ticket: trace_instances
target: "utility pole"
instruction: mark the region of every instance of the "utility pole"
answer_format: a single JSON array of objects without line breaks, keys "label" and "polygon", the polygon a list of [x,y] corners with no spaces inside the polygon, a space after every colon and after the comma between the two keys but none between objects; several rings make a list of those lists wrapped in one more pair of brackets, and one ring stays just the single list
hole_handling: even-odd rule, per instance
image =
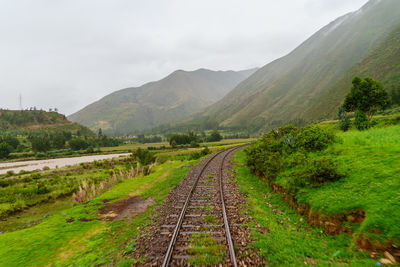
[{"label": "utility pole", "polygon": [[19,97],[19,105],[21,112],[23,110],[22,103],[22,96],[20,92]]}]

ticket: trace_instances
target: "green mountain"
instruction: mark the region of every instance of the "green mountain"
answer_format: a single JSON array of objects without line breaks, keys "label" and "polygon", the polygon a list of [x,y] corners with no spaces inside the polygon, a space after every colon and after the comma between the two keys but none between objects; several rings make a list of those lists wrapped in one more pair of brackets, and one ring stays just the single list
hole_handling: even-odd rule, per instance
[{"label": "green mountain", "polygon": [[335,84],[321,95],[318,100],[314,102],[304,114],[306,118],[333,117],[336,115],[338,108],[342,103],[346,95],[349,91],[352,85],[351,80],[356,76],[365,77],[366,75],[383,83],[390,93],[400,90],[400,25],[399,25],[376,47],[364,58],[343,75]]},{"label": "green mountain", "polygon": [[[191,117],[183,125],[217,125],[221,127],[240,128],[246,128],[251,131],[263,130],[289,123],[301,124],[322,118],[328,114],[321,111],[322,107],[308,111],[311,106],[317,105],[316,101],[321,101],[321,97],[329,91],[345,73],[361,60],[400,23],[400,0],[371,0],[358,11],[342,16],[320,30],[289,54],[266,65],[240,84],[221,100]],[[334,106],[338,105],[338,97],[334,99],[324,99]]]},{"label": "green mountain", "polygon": [[88,137],[95,137],[96,135],[92,131],[85,127],[76,123],[70,121],[62,114],[55,112],[48,112],[41,110],[6,110],[0,109],[0,135],[5,135],[9,134],[14,135],[21,135],[25,136],[37,133],[50,133],[63,132]]},{"label": "green mountain", "polygon": [[124,135],[152,128],[158,125],[181,119],[219,100],[238,84],[256,71],[256,69],[247,70],[238,72],[232,71],[213,71],[204,69],[200,69],[195,71],[188,71],[178,70],[161,80],[154,82],[148,83],[140,87],[123,89],[106,96],[100,100],[69,116],[69,119],[84,125],[94,130],[100,128],[102,129],[104,133],[115,135]]}]

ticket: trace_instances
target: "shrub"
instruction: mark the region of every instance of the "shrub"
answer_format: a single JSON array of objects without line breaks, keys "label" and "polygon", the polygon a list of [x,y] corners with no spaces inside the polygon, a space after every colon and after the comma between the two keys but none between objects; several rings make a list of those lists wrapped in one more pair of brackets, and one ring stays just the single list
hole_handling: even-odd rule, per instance
[{"label": "shrub", "polygon": [[6,176],[9,177],[15,175],[14,171],[10,170],[11,171],[7,171]]},{"label": "shrub", "polygon": [[38,158],[42,158],[46,157],[46,154],[41,152],[37,152],[35,156]]},{"label": "shrub", "polygon": [[139,148],[136,149],[136,150],[132,152],[132,157],[136,160],[142,165],[148,165],[155,162],[155,158],[154,154],[147,150]]},{"label": "shrub", "polygon": [[51,191],[46,187],[46,185],[44,183],[40,182],[38,182],[37,185],[37,194],[45,194],[49,192]]},{"label": "shrub", "polygon": [[197,152],[196,152],[189,154],[189,160],[196,160],[200,158],[201,158],[201,153]]},{"label": "shrub", "polygon": [[346,112],[346,110],[342,107],[341,107],[338,112],[338,117],[339,121],[338,126],[339,129],[345,132],[349,130],[351,126],[351,122],[349,117]]},{"label": "shrub", "polygon": [[304,168],[298,169],[293,172],[289,174],[289,190],[293,192],[301,188],[308,187],[313,187],[311,188],[320,187],[328,182],[333,182],[339,180],[343,175],[338,172],[337,168],[332,159],[324,157],[316,160],[309,160],[304,164]]},{"label": "shrub", "polygon": [[301,133],[298,134],[297,139],[297,146],[306,150],[307,151],[317,151],[322,150],[328,147],[328,145],[333,143],[334,139],[334,134],[331,132],[327,130],[323,129],[319,126],[315,125],[311,125],[303,129]]},{"label": "shrub", "polygon": [[201,155],[204,156],[205,156],[211,153],[210,149],[207,147],[206,147],[201,151]]},{"label": "shrub", "polygon": [[7,158],[8,156],[11,152],[11,148],[6,142],[2,142],[1,144],[0,142],[0,158]]},{"label": "shrub", "polygon": [[192,141],[190,144],[190,145],[192,148],[196,148],[200,146],[196,141]]},{"label": "shrub", "polygon": [[34,137],[31,142],[32,146],[32,150],[35,152],[44,152],[49,151],[51,147],[50,140],[48,137]]},{"label": "shrub", "polygon": [[364,130],[368,129],[370,125],[369,126],[369,121],[367,116],[364,112],[357,110],[355,113],[355,117],[354,124],[357,129],[361,131]]},{"label": "shrub", "polygon": [[69,141],[69,145],[71,149],[77,151],[75,150],[80,150],[88,148],[89,146],[88,141],[87,143],[84,139],[78,138],[74,138]]},{"label": "shrub", "polygon": [[212,134],[205,139],[209,142],[217,142],[221,140],[222,140],[222,136],[221,135],[218,131],[215,130],[211,133]]},{"label": "shrub", "polygon": [[270,181],[274,181],[279,173],[283,168],[283,162],[281,158],[281,154],[279,152],[275,152],[266,150],[262,143],[258,143],[246,149],[245,151],[247,155],[247,164],[252,171],[257,174],[261,174]]}]

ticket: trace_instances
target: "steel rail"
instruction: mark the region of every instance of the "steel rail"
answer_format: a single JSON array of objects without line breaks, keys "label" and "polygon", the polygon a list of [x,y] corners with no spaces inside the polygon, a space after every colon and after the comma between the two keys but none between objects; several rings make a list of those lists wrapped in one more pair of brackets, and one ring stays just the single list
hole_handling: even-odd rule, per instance
[{"label": "steel rail", "polygon": [[222,153],[234,149],[231,148],[224,150],[217,153],[210,157],[206,163],[202,168],[200,172],[197,176],[195,182],[190,191],[187,197],[181,212],[177,223],[175,228],[170,242],[165,256],[161,267],[165,267],[169,266],[171,259],[176,240],[179,234],[180,229],[182,225],[185,214],[190,201],[191,195],[192,197],[193,192],[197,186],[199,180],[204,171],[211,161],[215,159],[216,157]]},{"label": "steel rail", "polygon": [[222,209],[224,222],[226,235],[226,239],[228,244],[231,263],[234,267],[237,267],[237,264],[235,252],[231,235],[228,221],[227,216],[224,198],[223,187],[223,169],[225,160],[228,155],[233,151],[240,148],[241,147],[234,149],[233,149],[224,155],[224,156],[221,163],[219,171],[220,181],[220,196],[222,205]]}]

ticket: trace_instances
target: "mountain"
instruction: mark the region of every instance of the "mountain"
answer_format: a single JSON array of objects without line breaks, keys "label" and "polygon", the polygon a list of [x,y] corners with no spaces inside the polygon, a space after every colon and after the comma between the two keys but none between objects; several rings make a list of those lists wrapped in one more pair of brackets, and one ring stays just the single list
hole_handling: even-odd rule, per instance
[{"label": "mountain", "polygon": [[115,135],[125,135],[152,128],[158,125],[181,119],[219,100],[238,84],[256,71],[258,69],[253,69],[236,72],[234,71],[213,71],[205,69],[200,69],[195,71],[188,71],[178,70],[161,80],[148,83],[140,87],[123,89],[106,96],[98,101],[69,116],[69,119],[84,125],[94,130],[101,128],[104,133]]},{"label": "mountain", "polygon": [[[302,124],[323,118],[328,114],[324,113],[307,111],[312,106],[337,83],[345,73],[361,60],[400,23],[400,0],[371,0],[359,10],[342,16],[320,30],[289,54],[266,65],[242,82],[221,100],[201,111],[185,121],[186,125],[219,125],[219,127],[240,128],[245,128],[250,131],[265,130],[288,123]],[[333,101],[332,105],[337,105],[338,98],[324,100],[328,102]]]},{"label": "mountain", "polygon": [[348,71],[330,88],[321,95],[317,101],[306,110],[305,117],[310,118],[316,118],[320,116],[325,117],[333,117],[336,115],[338,108],[343,102],[346,95],[349,91],[352,85],[351,81],[355,76],[364,77],[368,76],[381,82],[388,90],[390,94],[395,90],[400,90],[400,24],[386,38],[365,57]]}]

